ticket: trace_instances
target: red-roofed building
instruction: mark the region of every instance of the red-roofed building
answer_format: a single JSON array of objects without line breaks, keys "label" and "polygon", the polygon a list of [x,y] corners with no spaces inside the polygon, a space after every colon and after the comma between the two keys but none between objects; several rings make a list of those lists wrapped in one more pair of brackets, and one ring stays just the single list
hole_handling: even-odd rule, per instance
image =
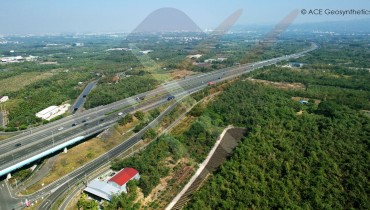
[{"label": "red-roofed building", "polygon": [[126,186],[129,181],[133,179],[139,180],[140,178],[139,172],[136,169],[132,168],[124,168],[124,169],[120,171],[110,179],[108,180],[108,184],[109,184],[115,187],[120,188],[121,191],[127,192]]}]

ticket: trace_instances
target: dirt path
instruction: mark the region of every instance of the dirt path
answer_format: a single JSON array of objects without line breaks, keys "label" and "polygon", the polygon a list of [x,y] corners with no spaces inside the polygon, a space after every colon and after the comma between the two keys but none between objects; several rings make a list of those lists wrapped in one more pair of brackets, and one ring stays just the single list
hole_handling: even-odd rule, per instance
[{"label": "dirt path", "polygon": [[238,128],[233,128],[232,126],[228,126],[221,134],[219,138],[209,153],[207,157],[199,167],[195,174],[193,176],[178,195],[174,198],[166,208],[166,210],[175,209],[180,209],[190,200],[193,193],[195,191],[200,187],[202,183],[210,173],[211,173],[219,166],[223,163],[232,151],[238,144],[245,134],[244,129]]}]

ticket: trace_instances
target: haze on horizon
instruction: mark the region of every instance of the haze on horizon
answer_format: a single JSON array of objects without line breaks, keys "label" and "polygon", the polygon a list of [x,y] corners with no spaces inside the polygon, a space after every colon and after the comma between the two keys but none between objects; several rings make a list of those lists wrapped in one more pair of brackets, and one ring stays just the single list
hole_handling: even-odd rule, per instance
[{"label": "haze on horizon", "polygon": [[[0,13],[0,34],[35,34],[58,33],[96,33],[119,32],[130,32],[155,10],[166,7],[170,7],[175,8],[183,12],[187,15],[202,29],[213,29],[226,18],[237,10],[242,9],[243,13],[236,23],[237,25],[262,24],[275,24],[295,9],[341,9],[345,10],[352,9],[369,9],[370,3],[365,1],[329,0],[324,1],[314,0],[298,0],[294,1],[286,0],[282,0],[278,2],[265,0],[252,0],[248,1],[236,0],[227,1],[221,0],[216,2],[209,0],[196,1],[194,0],[183,1],[177,0],[162,0],[154,1],[144,0],[127,2],[118,0],[105,1],[101,0],[85,0],[75,1],[71,0],[59,1],[36,0],[32,1],[20,0],[14,0],[1,2]],[[333,15],[326,15],[322,16],[316,15],[301,15],[301,13],[293,23],[298,23],[348,20],[369,18],[370,15],[349,15],[345,16]]]}]

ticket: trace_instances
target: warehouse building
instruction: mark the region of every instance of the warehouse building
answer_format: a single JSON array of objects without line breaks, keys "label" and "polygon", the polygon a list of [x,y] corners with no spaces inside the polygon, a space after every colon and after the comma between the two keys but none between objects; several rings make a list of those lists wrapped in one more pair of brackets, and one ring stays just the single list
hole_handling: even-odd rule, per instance
[{"label": "warehouse building", "polygon": [[51,120],[53,118],[63,114],[69,109],[70,105],[71,104],[62,104],[64,105],[56,106],[50,106],[44,109],[37,113],[36,112],[36,117],[46,120]]},{"label": "warehouse building", "polygon": [[99,179],[95,179],[88,183],[88,184],[84,191],[91,197],[100,200],[102,199],[110,201],[113,195],[123,193],[121,192],[127,193],[127,183],[131,180],[136,179],[134,180],[139,180],[140,178],[139,172],[136,169],[132,168],[124,168],[124,169],[115,174],[114,176],[106,179],[103,178],[103,180]]},{"label": "warehouse building", "polygon": [[55,114],[59,111],[58,106],[50,106],[46,108],[37,113],[36,112],[36,117],[42,118],[43,119],[47,119],[54,115]]}]

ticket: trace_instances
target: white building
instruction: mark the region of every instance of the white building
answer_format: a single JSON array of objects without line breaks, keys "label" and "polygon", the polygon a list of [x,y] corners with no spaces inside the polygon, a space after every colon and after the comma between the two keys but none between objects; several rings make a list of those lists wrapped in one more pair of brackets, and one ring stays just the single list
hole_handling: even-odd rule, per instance
[{"label": "white building", "polygon": [[91,195],[91,196],[101,198],[110,201],[113,195],[123,193],[121,192],[127,193],[127,183],[131,180],[136,179],[134,180],[139,180],[140,178],[139,172],[136,169],[132,168],[124,168],[124,169],[120,171],[107,181],[101,181],[97,179],[94,180],[90,182],[87,186],[84,191]]},{"label": "white building", "polygon": [[187,58],[194,59],[198,59],[203,55],[199,54],[194,54],[196,55],[188,55]]},{"label": "white building", "polygon": [[144,50],[142,51],[139,52],[145,55],[149,53],[153,52],[153,50]]},{"label": "white building", "polygon": [[9,100],[9,97],[7,96],[0,96],[0,103],[1,103],[5,102]]},{"label": "white building", "polygon": [[36,112],[36,117],[38,117],[45,120],[51,120],[53,118],[63,114],[69,109],[70,105],[71,104],[62,104],[64,105],[57,106],[53,105],[53,106],[48,107],[45,109],[37,113]]},{"label": "white building", "polygon": [[38,117],[46,120],[48,119],[59,111],[59,107],[57,106],[52,106],[48,107],[41,111],[37,113],[36,112],[36,117]]}]

